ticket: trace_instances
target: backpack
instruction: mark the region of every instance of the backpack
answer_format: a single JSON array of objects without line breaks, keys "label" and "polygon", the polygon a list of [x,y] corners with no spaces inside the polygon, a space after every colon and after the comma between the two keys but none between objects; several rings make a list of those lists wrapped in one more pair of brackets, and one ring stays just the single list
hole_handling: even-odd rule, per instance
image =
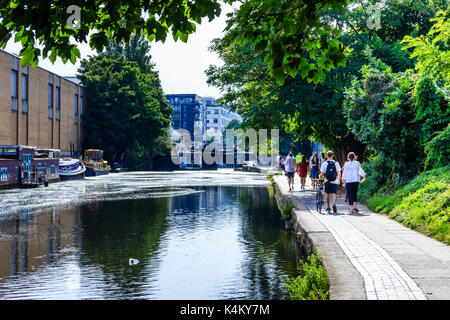
[{"label": "backpack", "polygon": [[327,167],[326,171],[325,176],[326,179],[331,182],[332,181],[336,180],[337,176],[337,172],[335,162],[333,161],[327,161],[328,164]]}]

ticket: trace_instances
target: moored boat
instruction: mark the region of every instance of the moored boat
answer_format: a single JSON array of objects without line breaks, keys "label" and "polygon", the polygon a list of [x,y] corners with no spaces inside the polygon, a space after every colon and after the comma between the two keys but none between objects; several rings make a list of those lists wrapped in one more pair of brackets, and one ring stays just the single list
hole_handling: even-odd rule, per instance
[{"label": "moored boat", "polygon": [[58,159],[53,157],[58,150],[51,150],[51,152],[35,148],[37,147],[17,145],[0,145],[0,189],[15,187],[21,187],[25,188],[32,187],[36,187],[40,185],[48,185],[49,182],[56,182],[60,180],[59,173]]},{"label": "moored boat", "polygon": [[86,169],[85,176],[95,176],[109,174],[111,168],[107,161],[103,160],[103,150],[93,149],[85,150],[85,155],[83,163],[84,163]]},{"label": "moored boat", "polygon": [[82,161],[77,159],[67,158],[61,158],[63,159],[59,159],[59,173],[61,180],[69,180],[84,179],[86,170],[86,168]]}]

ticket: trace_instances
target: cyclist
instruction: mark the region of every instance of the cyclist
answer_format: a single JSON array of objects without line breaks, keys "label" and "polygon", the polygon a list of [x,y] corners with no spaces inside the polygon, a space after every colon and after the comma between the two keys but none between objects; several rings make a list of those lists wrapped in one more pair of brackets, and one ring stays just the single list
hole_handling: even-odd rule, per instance
[{"label": "cyclist", "polygon": [[333,155],[334,157],[333,151],[327,151],[327,161],[323,162],[321,166],[320,172],[320,178],[325,178],[325,185],[324,189],[327,206],[327,212],[331,212],[330,205],[330,195],[332,196],[333,206],[333,212],[336,213],[337,211],[336,205],[337,197],[337,191],[341,176],[341,168],[338,162],[333,160]]}]

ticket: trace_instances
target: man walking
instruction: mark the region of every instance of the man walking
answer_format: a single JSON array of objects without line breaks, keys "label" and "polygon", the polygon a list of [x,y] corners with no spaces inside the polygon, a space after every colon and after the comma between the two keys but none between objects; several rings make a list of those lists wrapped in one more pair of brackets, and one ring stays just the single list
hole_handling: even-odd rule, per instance
[{"label": "man walking", "polygon": [[325,195],[327,206],[327,212],[330,213],[330,194],[332,195],[333,207],[333,212],[336,213],[337,211],[336,205],[337,197],[337,191],[341,176],[341,168],[338,162],[334,161],[333,158],[334,155],[332,151],[327,151],[327,160],[322,163],[320,170],[321,171],[320,176],[321,179],[325,178]]},{"label": "man walking", "polygon": [[289,191],[292,191],[294,188],[294,175],[296,171],[297,167],[296,161],[291,151],[286,159],[285,166],[286,174],[288,179]]}]

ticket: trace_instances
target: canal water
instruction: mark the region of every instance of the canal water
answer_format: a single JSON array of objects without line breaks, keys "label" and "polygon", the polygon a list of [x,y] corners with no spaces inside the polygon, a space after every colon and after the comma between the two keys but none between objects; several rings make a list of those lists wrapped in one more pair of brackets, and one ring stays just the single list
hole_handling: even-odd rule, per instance
[{"label": "canal water", "polygon": [[278,299],[289,299],[284,287],[285,277],[297,275],[297,257],[292,236],[283,229],[273,192],[266,177],[256,173],[241,173],[223,169],[218,171],[162,173],[136,172],[113,174],[73,182],[66,181],[35,189],[0,191],[0,299]]}]

